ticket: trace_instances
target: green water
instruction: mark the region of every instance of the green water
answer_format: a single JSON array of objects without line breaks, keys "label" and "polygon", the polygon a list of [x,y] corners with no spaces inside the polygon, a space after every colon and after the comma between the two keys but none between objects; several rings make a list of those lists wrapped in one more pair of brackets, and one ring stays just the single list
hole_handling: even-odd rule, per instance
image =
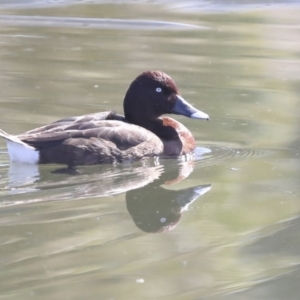
[{"label": "green water", "polygon": [[[185,99],[210,115],[211,121],[205,122],[174,116],[190,129],[197,141],[196,161],[164,160],[149,160],[126,165],[81,167],[77,175],[56,173],[57,166],[31,166],[10,164],[4,140],[0,144],[0,299],[248,299],[298,299],[300,270],[299,234],[300,190],[299,186],[300,164],[299,156],[300,138],[299,61],[300,8],[294,3],[232,2],[122,1],[66,2],[3,1],[0,8],[0,128],[14,135],[64,117],[111,109],[121,113],[123,97],[130,82],[144,70],[160,69],[173,77]],[[199,194],[193,198],[193,186]]]}]

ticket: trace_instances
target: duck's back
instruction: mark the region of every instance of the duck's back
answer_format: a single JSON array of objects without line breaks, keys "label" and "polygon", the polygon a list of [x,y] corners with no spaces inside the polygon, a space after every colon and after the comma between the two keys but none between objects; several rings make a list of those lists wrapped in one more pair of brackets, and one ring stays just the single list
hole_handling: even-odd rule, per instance
[{"label": "duck's back", "polygon": [[151,132],[139,126],[127,123],[124,117],[111,112],[101,112],[77,117],[73,117],[59,120],[50,124],[24,133],[18,136],[21,141],[29,145],[39,152],[39,163],[50,163],[67,164],[68,166],[96,164],[138,160],[146,156],[152,156],[160,155],[163,151],[163,144],[159,138]]}]

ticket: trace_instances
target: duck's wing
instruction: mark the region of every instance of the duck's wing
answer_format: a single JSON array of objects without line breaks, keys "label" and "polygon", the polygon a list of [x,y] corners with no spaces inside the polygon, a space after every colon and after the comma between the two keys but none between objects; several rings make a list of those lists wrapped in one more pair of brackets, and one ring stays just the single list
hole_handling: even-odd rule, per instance
[{"label": "duck's wing", "polygon": [[70,117],[58,120],[47,125],[42,126],[26,132],[17,136],[22,141],[31,145],[36,148],[42,148],[53,145],[53,144],[60,143],[64,140],[70,138],[83,137],[84,131],[88,129],[93,129],[102,128],[102,132],[106,126],[107,128],[107,123],[103,123],[104,121],[109,120],[114,120],[118,121],[125,122],[125,117],[117,114],[111,111],[102,112],[89,114],[81,116]]},{"label": "duck's wing", "polygon": [[18,136],[19,139],[37,149],[41,149],[62,143],[64,140],[71,139],[85,139],[89,140],[100,139],[115,144],[115,146],[121,150],[125,150],[129,148],[137,145],[152,138],[154,134],[144,128],[131,124],[125,123],[121,121],[111,120],[104,120],[102,121],[91,121],[68,124],[69,123],[62,122],[58,125],[50,124],[46,126],[41,130],[31,131]]},{"label": "duck's wing", "polygon": [[78,116],[70,117],[58,120],[52,123],[52,124],[63,123],[67,122],[70,123],[82,123],[92,121],[111,120],[117,120],[125,122],[125,117],[122,115],[118,114],[113,111],[106,111],[104,112],[100,112],[88,114],[80,116]]},{"label": "duck's wing", "polygon": [[162,142],[156,135],[142,127],[127,123],[124,117],[111,112],[104,112],[77,117],[73,117],[59,120],[48,125],[29,131],[17,136],[13,136],[1,131],[0,135],[6,139],[11,160],[26,163],[51,163],[66,164],[69,166],[93,164],[106,163],[129,160],[130,161],[139,159],[148,156],[155,156],[163,153],[164,146]]},{"label": "duck's wing", "polygon": [[30,131],[18,136],[21,141],[39,151],[40,155],[40,163],[60,163],[70,165],[96,164],[98,163],[140,159],[145,156],[154,156],[163,153],[163,144],[159,138],[151,132],[141,127],[118,120],[111,120],[107,119],[101,120],[94,120],[92,117],[89,121],[69,119],[61,120],[35,130]]},{"label": "duck's wing", "polygon": [[49,131],[59,131],[64,128],[70,126],[78,124],[83,124],[89,122],[97,121],[110,120],[117,120],[125,122],[125,117],[116,113],[112,111],[104,111],[106,112],[101,112],[71,117],[61,119],[44,126],[36,128],[32,130],[26,132],[18,136],[21,137],[41,133],[45,133]]}]

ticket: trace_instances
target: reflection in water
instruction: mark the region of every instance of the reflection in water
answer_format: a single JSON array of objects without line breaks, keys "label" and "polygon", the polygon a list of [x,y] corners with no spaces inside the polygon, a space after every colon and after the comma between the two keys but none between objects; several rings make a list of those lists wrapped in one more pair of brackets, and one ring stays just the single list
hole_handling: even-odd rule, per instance
[{"label": "reflection in water", "polygon": [[[269,280],[256,281],[257,284],[248,289],[223,297],[224,300],[254,299],[259,300],[263,300],[270,299],[274,300],[289,299],[299,299],[300,289],[299,285],[300,275],[300,270],[299,263],[295,263],[294,260],[299,261],[300,245],[300,238],[299,234],[300,226],[300,216],[263,228],[257,231],[248,239],[250,243],[241,249],[240,253],[242,260],[254,265],[263,266],[266,273],[265,276]],[[263,275],[261,270],[260,276]]]},{"label": "reflection in water", "polygon": [[159,179],[141,188],[129,191],[126,194],[126,200],[127,208],[137,227],[146,232],[165,232],[173,229],[179,222],[184,211],[187,210],[188,206],[200,196],[211,190],[211,184],[201,185],[183,189],[178,191],[165,189],[161,186],[162,184],[175,183],[187,177],[191,171],[191,162],[185,162],[180,166],[178,175],[176,179],[170,177],[170,173],[164,172]]},{"label": "reflection in water", "polygon": [[[10,194],[21,193],[27,193],[29,187],[31,191],[51,190],[46,197],[35,199],[38,201],[80,198],[101,197],[109,196],[123,193],[129,190],[139,188],[149,183],[158,178],[163,171],[163,166],[159,165],[154,166],[147,162],[142,162],[143,166],[135,165],[127,165],[105,166],[107,165],[91,166],[75,170],[70,170],[66,168],[55,169],[50,171],[47,166],[43,167],[35,165],[11,163],[9,166],[9,184],[8,188]],[[63,195],[60,189],[64,189]],[[68,187],[68,192],[64,191]],[[48,180],[45,180],[46,175]],[[32,201],[32,194],[30,198]]]},{"label": "reflection in water", "polygon": [[[212,1],[198,0],[181,1],[175,0],[171,1],[167,0],[161,0],[159,1],[152,1],[155,5],[155,2],[159,2],[159,3],[169,7],[169,9],[174,9],[181,12],[184,11],[189,11],[196,12],[194,11],[205,12],[215,11],[222,12],[227,11],[244,10],[257,9],[271,6],[274,7],[285,7],[289,4],[297,5],[300,3],[296,0],[274,0],[270,1],[262,0],[235,1],[223,0],[216,0]],[[54,7],[65,6],[67,1],[55,1],[41,0],[37,1],[31,0],[2,0],[1,6],[4,8],[33,8]],[[85,0],[69,0],[67,5],[82,4],[86,3],[101,4],[106,4],[114,1],[100,0],[87,1]],[[122,4],[120,5],[129,4],[127,5],[145,4],[146,0],[123,0],[121,1],[115,1],[115,4]]]},{"label": "reflection in water", "polygon": [[131,20],[92,18],[78,18],[58,17],[30,16],[0,15],[0,24],[6,25],[23,26],[35,26],[42,27],[40,26],[53,27],[90,28],[94,28],[127,29],[138,29],[136,28],[145,29],[189,29],[207,29],[209,28],[200,26],[181,23],[159,21],[137,20]]},{"label": "reflection in water", "polygon": [[203,185],[195,187],[183,189],[178,191],[166,190],[159,186],[156,181],[146,187],[145,187],[127,192],[126,199],[127,208],[137,227],[146,232],[163,232],[171,230],[177,225],[181,218],[182,214],[188,207],[192,203],[200,196],[210,190],[211,185]]},{"label": "reflection in water", "polygon": [[[10,191],[11,193],[24,192],[28,192],[32,189],[30,187],[28,191],[28,189],[24,187],[33,183],[40,178],[39,170],[37,165],[31,164],[23,164],[15,163],[11,162],[9,166],[9,174],[8,172]],[[19,187],[21,186],[23,187],[20,191]]]},{"label": "reflection in water", "polygon": [[[169,161],[164,165],[151,165],[150,160],[145,160],[142,166],[131,165],[127,166],[123,165],[94,167],[85,168],[73,174],[61,172],[68,169],[59,169],[60,172],[53,171],[52,177],[67,176],[61,183],[44,181],[39,173],[39,166],[33,165],[17,164],[11,163],[9,171],[9,183],[11,195],[45,190],[49,192],[41,197],[34,197],[32,193],[26,201],[26,193],[22,201],[3,202],[2,206],[30,203],[41,201],[98,197],[102,197],[124,193],[126,193],[126,203],[128,211],[137,227],[146,232],[164,232],[173,229],[179,222],[183,213],[188,207],[193,202],[200,196],[212,189],[210,184],[201,185],[182,189],[177,191],[163,188],[161,185],[173,185],[185,179],[192,173],[194,162],[190,161],[180,162],[175,161],[175,164]],[[88,172],[93,170],[92,174],[85,174],[84,171]],[[69,192],[65,192],[67,188]]]}]

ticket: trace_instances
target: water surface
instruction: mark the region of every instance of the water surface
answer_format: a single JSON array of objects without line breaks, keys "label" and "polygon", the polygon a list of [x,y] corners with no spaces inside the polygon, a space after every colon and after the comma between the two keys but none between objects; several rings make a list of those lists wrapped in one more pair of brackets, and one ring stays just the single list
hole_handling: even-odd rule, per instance
[{"label": "water surface", "polygon": [[300,11],[297,2],[269,1],[226,2],[180,1],[92,1],[2,1],[0,8],[0,111],[1,115],[0,126],[3,130],[16,134],[64,117],[111,109],[121,113],[123,97],[130,82],[144,70],[160,69],[172,76],[187,100],[211,116],[210,123],[174,116],[191,130],[197,141],[196,159],[192,161],[174,160],[146,160],[132,164],[80,167],[77,174],[57,172],[58,166],[31,166],[10,164],[4,141],[0,141],[0,283],[1,299],[278,299],[298,299],[299,291],[299,175],[299,137],[300,105],[299,101]]}]

